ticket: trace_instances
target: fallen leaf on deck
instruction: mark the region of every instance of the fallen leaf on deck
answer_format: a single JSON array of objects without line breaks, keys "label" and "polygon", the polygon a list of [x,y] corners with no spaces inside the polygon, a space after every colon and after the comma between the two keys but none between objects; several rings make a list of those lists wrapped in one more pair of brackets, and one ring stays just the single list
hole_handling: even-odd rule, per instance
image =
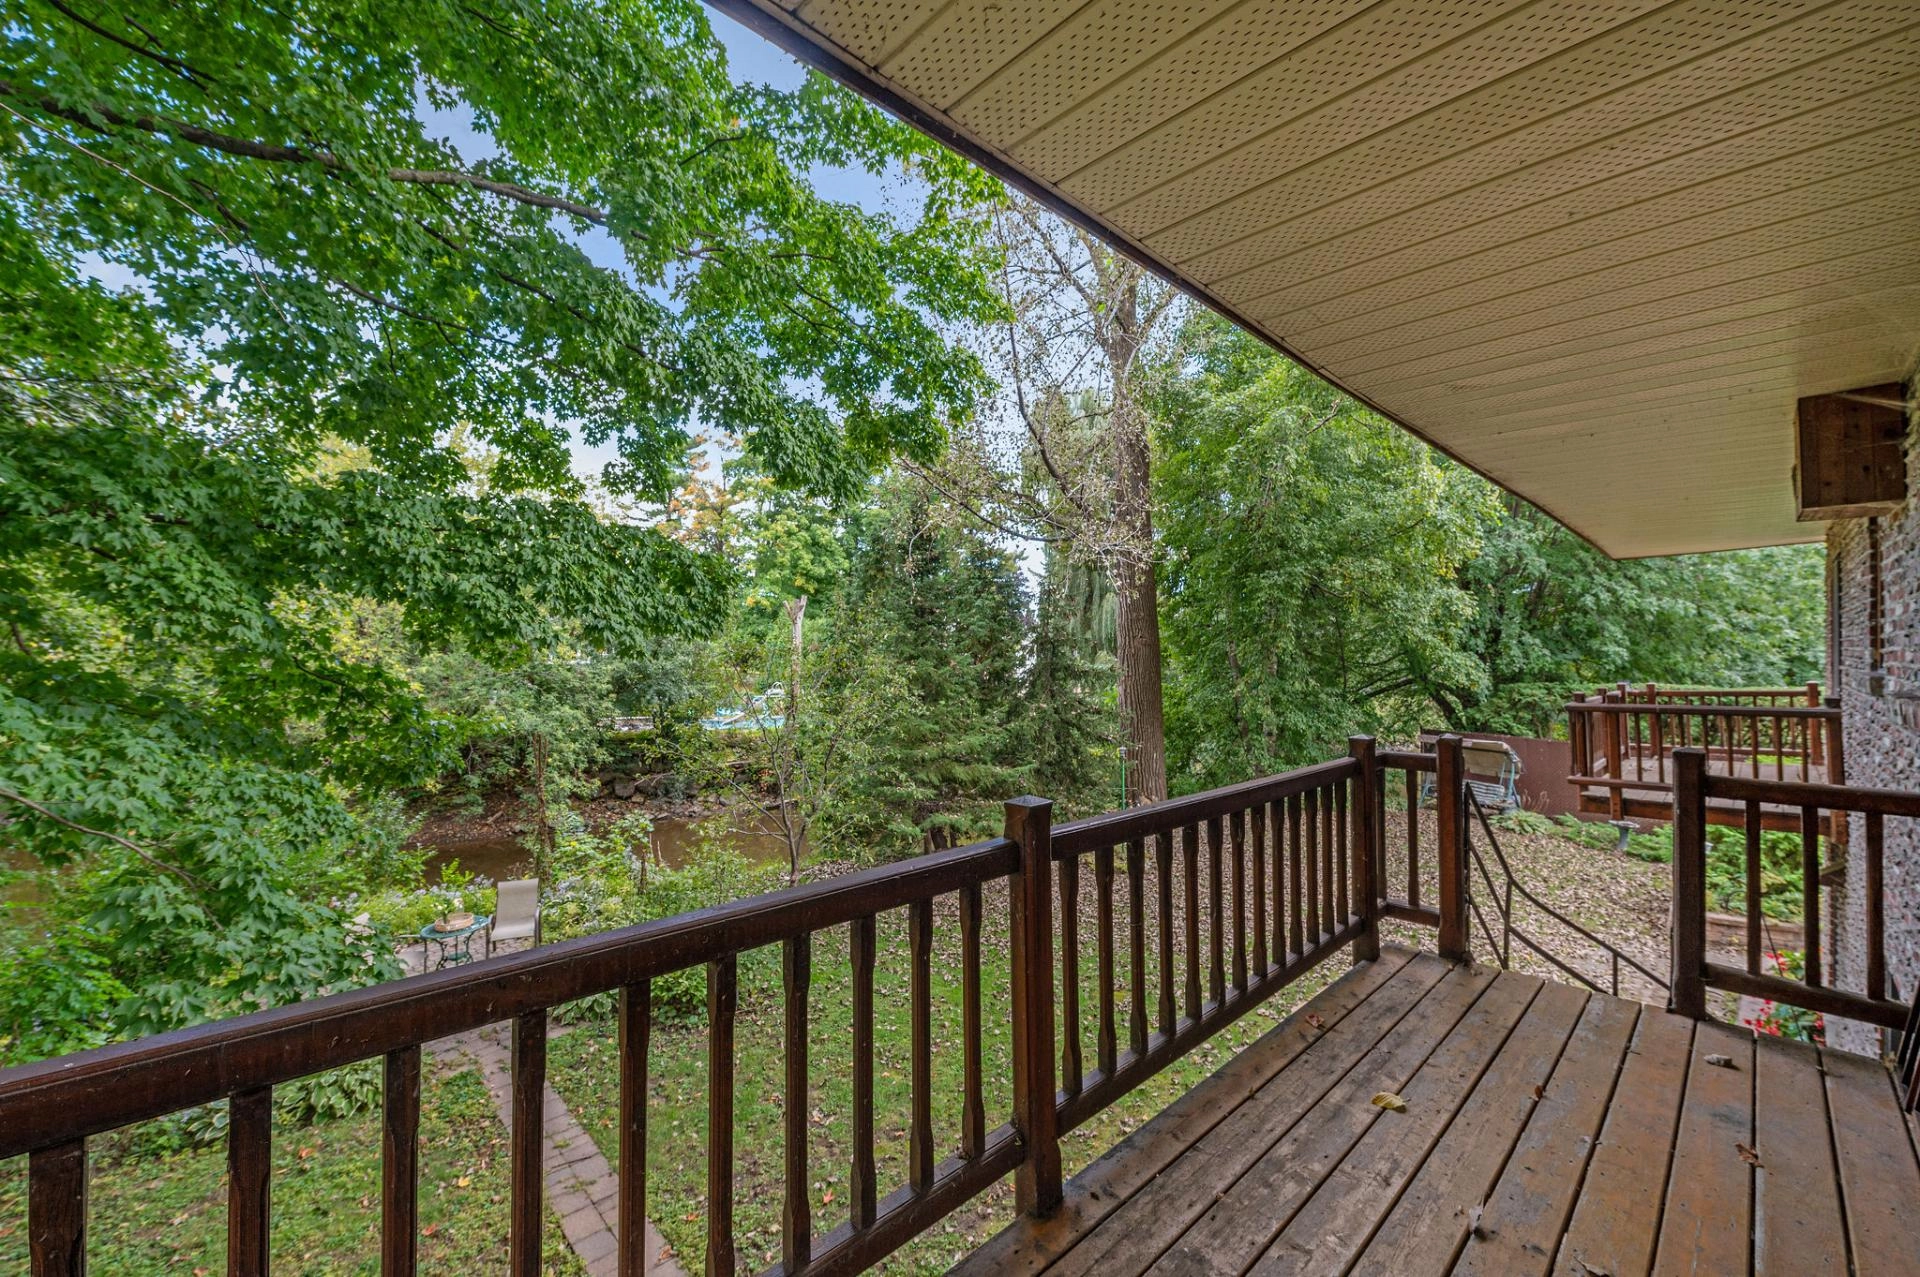
[{"label": "fallen leaf on deck", "polygon": [[1531,1089],[1531,1096],[1537,1102],[1542,1100],[1544,1096],[1544,1087],[1540,1084],[1534,1084]]},{"label": "fallen leaf on deck", "polygon": [[1736,1143],[1736,1150],[1743,1161],[1755,1166],[1763,1165],[1756,1150],[1743,1143]]},{"label": "fallen leaf on deck", "polygon": [[1371,1102],[1375,1106],[1392,1112],[1404,1112],[1408,1109],[1405,1100],[1399,1095],[1389,1092],[1380,1092],[1373,1096]]},{"label": "fallen leaf on deck", "polygon": [[1324,1031],[1325,1026],[1322,1018],[1316,1013],[1308,1013],[1305,1017],[1306,1022],[1315,1029]]},{"label": "fallen leaf on deck", "polygon": [[1723,1054],[1707,1054],[1705,1058],[1705,1063],[1711,1066],[1732,1069],[1734,1065],[1731,1057]]}]

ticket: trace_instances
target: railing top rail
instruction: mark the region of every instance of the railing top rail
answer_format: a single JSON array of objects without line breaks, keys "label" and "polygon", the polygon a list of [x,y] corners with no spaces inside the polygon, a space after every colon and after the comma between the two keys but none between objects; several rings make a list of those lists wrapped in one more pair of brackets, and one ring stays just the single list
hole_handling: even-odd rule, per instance
[{"label": "railing top rail", "polygon": [[1824,706],[1817,707],[1800,704],[1787,705],[1697,704],[1609,701],[1577,701],[1567,703],[1563,708],[1570,714],[1588,713],[1638,715],[1656,714],[1678,717],[1706,717],[1838,719],[1841,714],[1840,708]]},{"label": "railing top rail", "polygon": [[1004,837],[605,933],[549,945],[462,969],[430,973],[0,1071],[0,1159],[203,1104],[252,1088],[273,1085],[546,1008],[936,896],[1014,873],[1018,846]]},{"label": "railing top rail", "polygon": [[1182,827],[1258,804],[1299,794],[1354,775],[1360,766],[1352,758],[1343,758],[1271,776],[1076,821],[1053,828],[1053,855],[1058,859],[1080,855],[1100,848],[1119,845],[1138,837]]},{"label": "railing top rail", "polygon": [[1812,782],[1802,782],[1722,775],[1707,772],[1702,775],[1702,793],[1706,797],[1835,811],[1865,812],[1920,818],[1920,793]]},{"label": "railing top rail", "polygon": [[1437,767],[1437,757],[1434,753],[1409,750],[1384,749],[1377,752],[1377,763],[1380,768],[1414,771],[1434,771]]},{"label": "railing top rail", "polygon": [[[1791,687],[1741,687],[1731,688],[1654,684],[1650,686],[1654,695],[1757,695],[1805,697],[1808,693],[1808,684]],[[1649,689],[1648,685],[1628,683],[1625,688],[1631,694],[1646,695]],[[1604,694],[1618,693],[1621,688],[1610,686],[1597,690]]]}]

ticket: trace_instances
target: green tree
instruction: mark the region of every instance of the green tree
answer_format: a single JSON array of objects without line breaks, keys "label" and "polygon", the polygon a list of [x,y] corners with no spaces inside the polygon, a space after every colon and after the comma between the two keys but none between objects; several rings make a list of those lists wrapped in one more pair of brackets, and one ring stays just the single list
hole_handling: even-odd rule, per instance
[{"label": "green tree", "polygon": [[[0,837],[62,878],[37,909],[8,911],[4,946],[57,967],[32,985],[0,987],[0,1050],[19,1056],[286,1000],[376,975],[333,902],[392,858],[382,793],[442,772],[458,736],[398,671],[342,640],[345,602],[390,607],[407,644],[505,666],[568,649],[625,655],[655,636],[714,625],[732,597],[727,565],[640,517],[603,518],[570,468],[570,436],[612,447],[604,491],[642,509],[668,500],[684,468],[691,422],[728,433],[776,484],[844,498],[890,456],[931,457],[986,384],[977,361],[942,333],[997,313],[973,209],[998,189],[928,141],[817,78],[792,93],[734,84],[698,4],[669,0],[547,5],[431,3],[370,13],[350,6],[139,5],[96,16],[38,1],[8,8],[0,99],[0,655]],[[926,194],[917,220],[902,223],[822,198],[804,176],[813,165],[908,166]],[[472,115],[468,152],[432,136],[421,103]]]},{"label": "green tree", "polygon": [[1421,724],[1425,683],[1437,670],[1469,682],[1477,669],[1461,645],[1474,605],[1454,577],[1475,546],[1491,498],[1488,486],[1243,333],[1208,317],[1192,326],[1188,365],[1166,383],[1156,402],[1156,483],[1164,562],[1162,628],[1168,644],[1169,744],[1178,789],[1193,789],[1277,771],[1342,752],[1345,736],[1357,732],[1409,734]]},{"label": "green tree", "polygon": [[1024,583],[1014,559],[997,541],[914,482],[882,483],[873,504],[854,521],[850,573],[834,628],[842,644],[859,647],[892,670],[902,686],[891,712],[875,724],[877,755],[871,768],[847,791],[835,824],[850,841],[882,854],[950,846],[995,827],[999,802],[1031,784],[1031,754],[1021,697],[1021,667],[1028,624]]},{"label": "green tree", "polygon": [[1092,814],[1125,805],[1114,668],[1111,589],[1097,571],[1048,546],[1037,591],[1022,696],[1032,762],[1031,789],[1055,800],[1063,813]]},{"label": "green tree", "polygon": [[1565,723],[1561,707],[1574,694],[1624,680],[1706,686],[1794,686],[1819,677],[1824,657],[1823,548],[1804,546],[1626,561],[1614,561],[1518,498],[1506,497],[1487,527],[1482,550],[1462,570],[1461,581],[1478,602],[1464,642],[1479,668],[1471,678],[1432,677],[1426,688],[1449,727],[1546,736]]}]

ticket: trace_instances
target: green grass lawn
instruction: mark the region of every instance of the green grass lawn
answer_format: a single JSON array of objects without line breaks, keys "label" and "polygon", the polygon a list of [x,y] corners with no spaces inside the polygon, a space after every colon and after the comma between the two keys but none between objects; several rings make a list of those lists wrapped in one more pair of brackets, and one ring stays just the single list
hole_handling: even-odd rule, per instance
[{"label": "green grass lawn", "polygon": [[[503,1271],[508,1215],[508,1154],[505,1133],[479,1073],[471,1068],[445,1075],[429,1065],[423,1096],[419,1249],[422,1273],[467,1274]],[[114,1276],[225,1273],[226,1222],[224,1145],[158,1157],[100,1158],[94,1168],[90,1194],[89,1260],[93,1271]],[[373,1274],[379,1271],[380,1115],[371,1113],[303,1129],[275,1131],[272,1193],[275,1272],[290,1274]],[[0,1273],[27,1272],[25,1158],[0,1163]],[[556,1277],[576,1277],[585,1271],[561,1237],[558,1221],[549,1214],[545,1235],[546,1271]]]},{"label": "green grass lawn", "polygon": [[[776,952],[744,965],[736,1044],[736,1239],[742,1271],[757,1271],[778,1260],[783,1195],[784,1050]],[[707,1094],[704,1022],[655,1024],[649,1062],[649,1211],[688,1273],[704,1266]],[[816,1237],[845,1220],[849,1188],[851,1089],[851,983],[845,927],[815,935],[810,999],[808,1124],[811,1203]],[[880,918],[875,983],[875,1106],[879,1187],[882,1196],[905,1181],[911,1089],[908,952],[904,913]],[[1349,965],[1339,956],[1066,1137],[1063,1153],[1071,1175],[1269,1028]],[[962,1091],[960,941],[950,898],[936,915],[932,968],[934,1117],[937,1159],[958,1152]],[[616,1167],[617,1049],[610,1023],[586,1023],[552,1043],[548,1078]],[[1005,894],[989,890],[983,911],[983,1068],[988,1129],[1007,1121],[1012,1103]],[[1013,1217],[1013,1191],[1008,1178],[897,1253],[885,1269],[905,1273],[941,1272]],[[1096,1013],[1092,924],[1083,924],[1082,1003],[1087,1069],[1095,1063],[1091,1035]],[[1122,906],[1116,979],[1124,1044],[1127,980]]]}]

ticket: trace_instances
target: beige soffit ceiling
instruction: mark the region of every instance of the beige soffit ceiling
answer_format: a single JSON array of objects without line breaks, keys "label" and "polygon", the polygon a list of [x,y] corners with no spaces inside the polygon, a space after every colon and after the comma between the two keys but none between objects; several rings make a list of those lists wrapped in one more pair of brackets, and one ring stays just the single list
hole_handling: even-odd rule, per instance
[{"label": "beige soffit ceiling", "polygon": [[715,0],[716,7],[861,90],[1090,227],[1399,422],[1552,514],[1617,557],[1816,540],[1822,525],[1797,522],[1790,478],[1795,398],[1901,379],[1920,350],[1920,0],[1196,0],[1180,4],[1138,0]]}]

